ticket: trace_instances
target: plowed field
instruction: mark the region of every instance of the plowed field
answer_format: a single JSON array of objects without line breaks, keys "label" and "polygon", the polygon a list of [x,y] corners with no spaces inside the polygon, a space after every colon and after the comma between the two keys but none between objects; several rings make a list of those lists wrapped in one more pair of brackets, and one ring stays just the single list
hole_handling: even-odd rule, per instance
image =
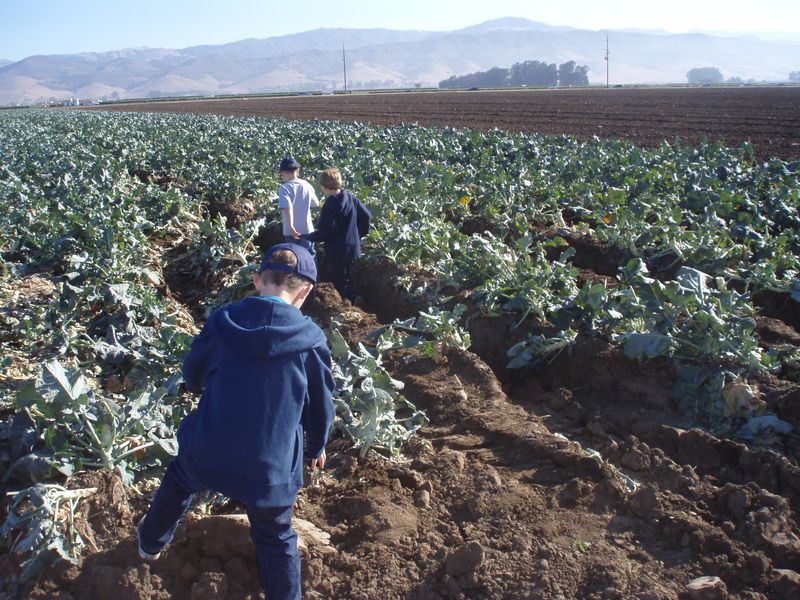
[{"label": "plowed field", "polygon": [[800,159],[800,87],[746,87],[739,88],[579,89],[514,91],[428,92],[255,98],[159,102],[101,106],[102,110],[161,112],[355,121],[377,124],[417,123],[424,126],[461,127],[485,130],[494,127],[511,131],[548,134],[568,134],[584,138],[595,136],[626,139],[645,146],[656,146],[665,141],[696,145],[708,139],[736,147],[750,140],[758,157],[764,159],[774,156],[787,160]]}]

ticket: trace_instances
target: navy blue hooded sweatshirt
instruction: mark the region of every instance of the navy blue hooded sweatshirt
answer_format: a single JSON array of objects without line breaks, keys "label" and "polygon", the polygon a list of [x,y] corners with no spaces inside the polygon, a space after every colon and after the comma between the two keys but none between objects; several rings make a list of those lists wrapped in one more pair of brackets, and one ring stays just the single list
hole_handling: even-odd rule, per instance
[{"label": "navy blue hooded sweatshirt", "polygon": [[309,234],[308,239],[315,242],[320,241],[324,242],[326,255],[333,264],[347,264],[361,256],[361,250],[359,234],[357,224],[357,213],[352,193],[347,190],[341,190],[338,194],[332,195],[326,199],[320,214],[317,230]]},{"label": "navy blue hooded sweatshirt", "polygon": [[316,324],[291,305],[255,295],[216,311],[196,338],[184,362],[183,373],[187,389],[203,392],[197,410],[184,418],[178,433],[180,459],[191,476],[204,486],[247,504],[263,507],[292,506],[303,481],[304,433],[308,455],[317,458],[324,449],[333,417],[331,360],[324,333]]}]

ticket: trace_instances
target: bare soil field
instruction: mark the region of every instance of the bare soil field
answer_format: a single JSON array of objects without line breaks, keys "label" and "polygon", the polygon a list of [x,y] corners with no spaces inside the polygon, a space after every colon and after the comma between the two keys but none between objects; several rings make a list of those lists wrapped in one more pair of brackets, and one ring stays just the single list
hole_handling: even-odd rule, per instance
[{"label": "bare soil field", "polygon": [[592,136],[625,139],[647,147],[680,140],[682,144],[697,145],[705,141],[721,141],[730,146],[738,146],[747,141],[751,142],[759,160],[775,157],[790,161],[800,158],[800,87],[779,87],[707,88],[577,89],[505,91],[415,92],[397,93],[253,98],[157,102],[106,105],[94,108],[108,110],[253,116],[294,119],[319,119],[363,122],[378,125],[413,123],[425,126],[460,127],[484,130],[496,127],[507,131],[549,134],[568,134],[584,139]]}]

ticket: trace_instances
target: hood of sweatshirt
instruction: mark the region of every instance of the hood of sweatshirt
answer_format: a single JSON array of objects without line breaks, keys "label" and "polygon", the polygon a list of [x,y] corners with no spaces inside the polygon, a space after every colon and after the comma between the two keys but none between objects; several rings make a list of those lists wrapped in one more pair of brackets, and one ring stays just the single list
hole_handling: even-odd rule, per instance
[{"label": "hood of sweatshirt", "polygon": [[281,355],[305,351],[326,343],[325,335],[311,319],[303,315],[299,309],[291,305],[257,296],[253,296],[225,307],[215,312],[210,323],[212,333],[224,343],[247,355],[258,358],[276,357]]}]

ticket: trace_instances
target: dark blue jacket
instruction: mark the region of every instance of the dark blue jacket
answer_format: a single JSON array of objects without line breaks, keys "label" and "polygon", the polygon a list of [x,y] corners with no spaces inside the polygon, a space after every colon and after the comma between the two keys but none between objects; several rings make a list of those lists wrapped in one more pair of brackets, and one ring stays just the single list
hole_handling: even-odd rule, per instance
[{"label": "dark blue jacket", "polygon": [[331,359],[325,336],[319,327],[291,305],[255,296],[217,310],[196,338],[184,362],[183,374],[188,390],[203,392],[197,410],[184,418],[178,433],[181,459],[192,477],[205,486],[242,502],[262,507],[291,506],[303,481],[304,433],[309,457],[318,457],[324,448],[333,418]]},{"label": "dark blue jacket", "polygon": [[352,193],[347,190],[341,190],[338,194],[328,196],[321,210],[317,230],[307,236],[313,242],[321,241],[325,243],[325,252],[328,259],[332,264],[345,264],[353,261],[361,256],[360,239],[357,224],[357,215]]}]

